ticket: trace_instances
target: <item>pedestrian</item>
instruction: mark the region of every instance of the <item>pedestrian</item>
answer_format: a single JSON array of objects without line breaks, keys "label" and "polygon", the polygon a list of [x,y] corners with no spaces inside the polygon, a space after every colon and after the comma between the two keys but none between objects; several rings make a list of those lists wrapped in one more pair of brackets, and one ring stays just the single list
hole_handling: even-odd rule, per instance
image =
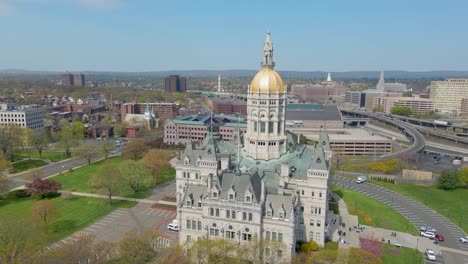
[{"label": "pedestrian", "polygon": [[351,232],[351,227],[349,227],[349,232]]}]

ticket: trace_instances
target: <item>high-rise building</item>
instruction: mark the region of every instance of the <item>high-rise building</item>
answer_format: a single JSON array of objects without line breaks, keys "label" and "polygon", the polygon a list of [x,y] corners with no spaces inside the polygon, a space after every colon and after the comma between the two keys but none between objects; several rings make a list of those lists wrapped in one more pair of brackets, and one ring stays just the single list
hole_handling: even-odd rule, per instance
[{"label": "high-rise building", "polygon": [[73,77],[73,85],[76,86],[85,86],[85,75],[81,73],[77,74],[74,74]]},{"label": "high-rise building", "polygon": [[73,74],[69,73],[67,73],[62,75],[62,79],[61,82],[62,86],[73,86],[74,82]]},{"label": "high-rise building", "polygon": [[121,120],[124,121],[127,114],[144,114],[146,110],[148,105],[154,110],[158,118],[164,121],[169,118],[174,118],[177,114],[177,104],[173,103],[166,103],[163,102],[159,103],[127,103],[121,104],[120,108],[121,112]]},{"label": "high-rise building", "polygon": [[168,92],[185,92],[186,90],[186,79],[185,77],[181,77],[178,75],[172,75],[166,78],[165,79],[165,91]]},{"label": "high-rise building", "polygon": [[458,79],[453,78],[443,81],[432,81],[430,88],[430,97],[434,102],[434,106],[436,110],[443,112],[453,113],[457,114],[461,111],[462,103],[462,99],[468,98],[468,79]]},{"label": "high-rise building", "polygon": [[62,74],[61,82],[62,86],[85,86],[85,75],[81,73],[77,74],[65,73],[67,74]]},{"label": "high-rise building", "polygon": [[[272,43],[268,32],[264,47],[262,69],[255,75],[247,92],[247,131],[243,138],[238,129],[236,135],[231,141],[216,140],[210,128],[207,136],[202,145],[195,145],[189,141],[176,162],[177,219],[180,225],[179,240],[182,245],[201,238],[216,239],[224,238],[240,245],[262,240],[265,251],[261,252],[264,263],[270,263],[288,260],[295,251],[296,241],[316,241],[319,246],[324,246],[325,240],[331,238],[332,224],[329,218],[328,204],[330,177],[331,150],[328,135],[322,132],[316,146],[298,144],[298,136],[285,131],[286,89],[283,80],[274,68]],[[250,256],[243,256],[248,260]]]}]

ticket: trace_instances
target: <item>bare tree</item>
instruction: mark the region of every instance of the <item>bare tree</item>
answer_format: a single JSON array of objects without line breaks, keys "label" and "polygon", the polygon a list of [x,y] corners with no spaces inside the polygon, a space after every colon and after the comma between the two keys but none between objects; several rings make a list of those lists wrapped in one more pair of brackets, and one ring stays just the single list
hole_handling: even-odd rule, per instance
[{"label": "bare tree", "polygon": [[26,131],[26,135],[28,139],[29,145],[33,146],[37,151],[39,155],[40,158],[42,158],[42,154],[43,150],[47,147],[50,142],[49,136],[48,136],[47,132],[43,129],[37,128],[39,129],[27,129]]},{"label": "bare tree", "polygon": [[31,217],[33,222],[36,222],[42,225],[45,234],[48,234],[49,229],[54,218],[58,216],[58,212],[56,209],[55,204],[51,201],[46,200],[42,200],[33,204],[31,208]]},{"label": "bare tree", "polygon": [[88,164],[91,164],[92,159],[98,154],[98,150],[96,146],[96,145],[88,143],[87,144],[83,144],[79,146],[74,150],[76,155],[80,156],[88,162]]}]

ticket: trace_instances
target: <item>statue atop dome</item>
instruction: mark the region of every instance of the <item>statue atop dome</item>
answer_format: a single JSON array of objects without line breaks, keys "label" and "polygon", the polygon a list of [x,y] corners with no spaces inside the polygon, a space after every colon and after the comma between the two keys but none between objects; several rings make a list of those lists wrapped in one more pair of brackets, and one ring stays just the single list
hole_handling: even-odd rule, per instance
[{"label": "statue atop dome", "polygon": [[275,65],[274,61],[273,60],[273,46],[271,41],[270,32],[268,32],[266,38],[264,45],[264,51],[263,62],[262,60],[261,66],[264,68],[269,68],[273,69]]}]

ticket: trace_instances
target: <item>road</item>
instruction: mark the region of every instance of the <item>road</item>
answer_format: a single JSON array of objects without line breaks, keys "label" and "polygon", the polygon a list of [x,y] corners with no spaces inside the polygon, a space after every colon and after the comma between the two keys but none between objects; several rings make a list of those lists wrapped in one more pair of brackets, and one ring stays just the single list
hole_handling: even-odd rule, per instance
[{"label": "road", "polygon": [[[44,178],[61,172],[66,171],[72,168],[85,165],[89,162],[86,159],[78,157],[73,158],[54,163],[41,167],[39,171],[39,177]],[[32,181],[28,177],[28,171],[21,173],[17,174],[7,179],[8,189],[9,190],[19,187]],[[103,158],[103,155],[97,155],[92,158],[92,162]]]},{"label": "road", "polygon": [[[334,176],[331,182],[335,185],[343,187],[362,193],[391,207],[406,218],[417,228],[421,226],[427,225],[434,228],[445,237],[445,242],[440,243],[443,261],[439,262],[440,263],[460,263],[467,263],[464,259],[468,259],[468,255],[459,254],[442,249],[445,247],[457,250],[464,252],[468,251],[468,245],[459,242],[459,238],[465,235],[461,229],[446,218],[428,207],[405,196],[382,187],[368,183],[360,184],[355,184],[355,179],[338,176]],[[457,262],[452,262],[452,260],[457,260]]]}]

